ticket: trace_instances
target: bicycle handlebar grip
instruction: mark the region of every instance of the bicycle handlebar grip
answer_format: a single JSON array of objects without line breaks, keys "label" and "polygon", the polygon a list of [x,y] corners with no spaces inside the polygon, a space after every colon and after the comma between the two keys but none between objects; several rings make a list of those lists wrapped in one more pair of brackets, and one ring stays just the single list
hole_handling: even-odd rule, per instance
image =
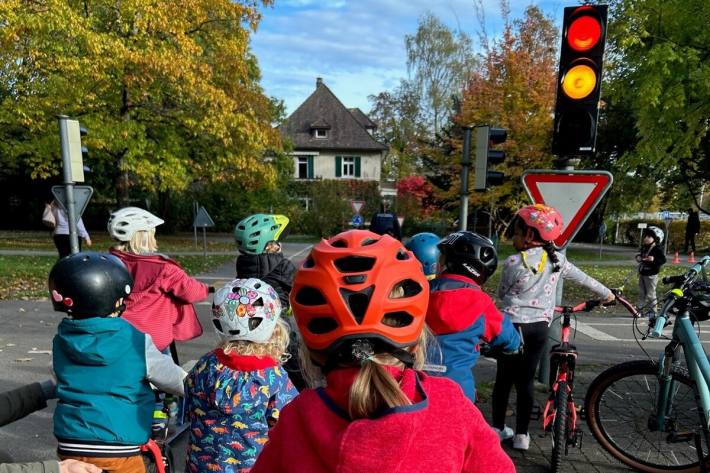
[{"label": "bicycle handlebar grip", "polygon": [[662,281],[664,285],[681,283],[685,281],[685,275],[677,275],[673,276],[669,276],[663,277]]},{"label": "bicycle handlebar grip", "polygon": [[654,327],[649,335],[650,337],[655,338],[660,338],[661,336],[666,323],[666,318],[663,316],[658,316],[656,319]]}]

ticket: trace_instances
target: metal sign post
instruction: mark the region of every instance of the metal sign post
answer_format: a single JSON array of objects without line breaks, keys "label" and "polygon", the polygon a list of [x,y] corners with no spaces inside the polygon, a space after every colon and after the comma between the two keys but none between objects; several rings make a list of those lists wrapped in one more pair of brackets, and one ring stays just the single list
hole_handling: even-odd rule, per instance
[{"label": "metal sign post", "polygon": [[644,229],[648,227],[647,223],[639,223],[637,226],[637,227],[640,231],[639,247],[642,247],[643,245],[643,233]]},{"label": "metal sign post", "polygon": [[[79,252],[77,228],[77,223],[78,219],[76,215],[74,191],[74,182],[72,179],[72,160],[76,161],[76,158],[72,159],[71,149],[74,145],[75,139],[70,136],[75,129],[79,132],[78,121],[70,119],[64,115],[58,116],[62,159],[64,184],[66,192],[66,208],[69,228],[70,246],[71,255]],[[81,162],[81,151],[79,148],[79,162]],[[83,181],[83,171],[81,178]],[[81,166],[82,172],[84,166]]]},{"label": "metal sign post", "polygon": [[602,253],[603,243],[607,229],[606,225],[603,221],[599,228],[600,245],[599,250],[599,259],[603,258],[602,257]]},{"label": "metal sign post", "polygon": [[671,218],[670,211],[665,210],[661,213],[665,224],[664,255],[668,253],[669,240],[670,230],[670,224],[672,220]]},{"label": "metal sign post", "polygon": [[215,224],[207,212],[204,207],[200,206],[198,210],[195,218],[193,222],[193,226],[196,232],[196,227],[202,227],[203,233],[203,257],[207,258],[206,257],[206,227],[215,227]]}]

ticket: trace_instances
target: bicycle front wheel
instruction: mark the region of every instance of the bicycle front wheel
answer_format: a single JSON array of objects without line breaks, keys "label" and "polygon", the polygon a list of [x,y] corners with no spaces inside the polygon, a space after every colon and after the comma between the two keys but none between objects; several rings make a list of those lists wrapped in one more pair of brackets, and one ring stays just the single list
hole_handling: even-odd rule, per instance
[{"label": "bicycle front wheel", "polygon": [[650,361],[631,361],[614,366],[603,372],[590,384],[585,401],[588,425],[596,440],[612,455],[623,463],[641,472],[658,473],[670,471],[688,473],[699,471],[698,456],[692,436],[684,441],[669,441],[672,433],[688,433],[703,432],[692,382],[685,370],[675,367],[672,372],[673,388],[669,413],[665,426],[659,428],[651,427],[654,423],[659,386],[657,364]]},{"label": "bicycle front wheel", "polygon": [[566,382],[559,382],[555,398],[555,416],[553,426],[553,432],[552,439],[553,443],[551,459],[551,469],[552,473],[560,471],[562,463],[562,457],[566,447],[567,437],[567,420],[568,414],[567,410],[568,390]]}]

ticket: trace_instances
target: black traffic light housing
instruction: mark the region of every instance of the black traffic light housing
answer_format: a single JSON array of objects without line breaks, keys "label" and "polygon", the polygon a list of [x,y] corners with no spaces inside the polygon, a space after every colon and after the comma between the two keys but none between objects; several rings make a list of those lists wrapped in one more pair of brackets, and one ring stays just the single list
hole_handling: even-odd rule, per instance
[{"label": "black traffic light housing", "polygon": [[571,156],[592,155],[595,150],[603,60],[607,21],[607,5],[584,5],[576,7],[568,7],[564,9],[562,36],[552,146],[552,153],[559,156]]},{"label": "black traffic light housing", "polygon": [[507,131],[503,129],[495,128],[486,125],[476,127],[476,138],[475,171],[474,190],[479,191],[484,191],[489,186],[497,186],[503,183],[505,175],[501,172],[488,170],[489,166],[499,164],[504,161],[506,156],[504,151],[495,149],[489,149],[493,145],[501,144],[507,140]]}]

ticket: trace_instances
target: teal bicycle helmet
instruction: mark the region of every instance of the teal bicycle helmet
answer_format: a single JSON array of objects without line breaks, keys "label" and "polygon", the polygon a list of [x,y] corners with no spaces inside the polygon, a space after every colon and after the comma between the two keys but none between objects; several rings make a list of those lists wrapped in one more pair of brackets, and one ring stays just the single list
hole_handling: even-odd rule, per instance
[{"label": "teal bicycle helmet", "polygon": [[235,237],[238,247],[241,252],[254,255],[263,253],[268,242],[278,240],[289,222],[289,218],[283,215],[261,214],[254,214],[240,221],[236,226],[234,232]]}]

